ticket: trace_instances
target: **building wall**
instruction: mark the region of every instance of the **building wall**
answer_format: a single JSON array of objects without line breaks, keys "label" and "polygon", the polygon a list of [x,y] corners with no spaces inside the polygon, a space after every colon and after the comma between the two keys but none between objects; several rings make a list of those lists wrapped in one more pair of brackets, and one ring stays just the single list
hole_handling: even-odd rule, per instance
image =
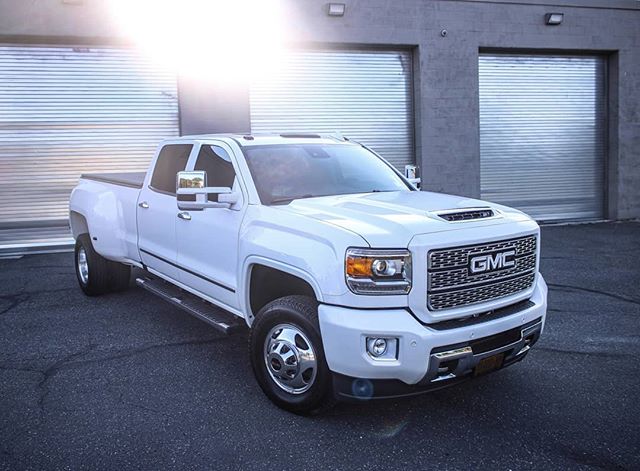
[{"label": "building wall", "polygon": [[[608,216],[613,219],[640,218],[640,3],[633,0],[532,0],[519,2],[510,0],[336,0],[347,4],[345,17],[326,16],[327,0],[281,0],[288,19],[289,39],[293,45],[392,45],[415,49],[416,109],[416,150],[425,188],[476,197],[480,194],[478,54],[483,49],[535,52],[587,52],[604,54],[609,60],[609,99]],[[0,41],[127,43],[126,39],[109,20],[105,0],[40,0],[36,2],[0,0]],[[217,89],[210,82],[180,79],[181,128],[183,133],[241,131],[249,130],[249,92],[246,83]],[[553,27],[544,25],[544,14],[553,10],[565,13],[563,25]]]},{"label": "building wall", "polygon": [[[297,34],[300,41],[417,45],[417,78],[419,85],[416,107],[420,113],[417,128],[417,152],[425,188],[477,197],[480,193],[478,70],[478,52],[483,49],[538,51],[585,51],[602,53],[610,58],[611,68],[618,71],[610,76],[610,118],[618,123],[610,129],[608,192],[609,218],[640,217],[640,91],[640,13],[635,2],[624,3],[634,10],[480,2],[444,1],[404,1],[369,0],[348,2],[344,18],[333,18],[322,14],[323,1],[297,2]],[[553,11],[562,11],[565,15],[563,25],[555,27],[544,25],[544,14]],[[444,38],[441,34],[442,30],[448,31]]]}]

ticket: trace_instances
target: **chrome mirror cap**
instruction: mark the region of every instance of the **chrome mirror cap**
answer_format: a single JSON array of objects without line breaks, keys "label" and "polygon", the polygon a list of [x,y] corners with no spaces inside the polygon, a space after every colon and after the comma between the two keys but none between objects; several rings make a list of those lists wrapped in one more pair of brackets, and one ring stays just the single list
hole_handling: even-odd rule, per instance
[{"label": "chrome mirror cap", "polygon": [[206,187],[207,181],[207,176],[205,171],[182,171],[177,173],[176,182],[176,192],[180,195],[179,190],[184,189],[201,189]]}]

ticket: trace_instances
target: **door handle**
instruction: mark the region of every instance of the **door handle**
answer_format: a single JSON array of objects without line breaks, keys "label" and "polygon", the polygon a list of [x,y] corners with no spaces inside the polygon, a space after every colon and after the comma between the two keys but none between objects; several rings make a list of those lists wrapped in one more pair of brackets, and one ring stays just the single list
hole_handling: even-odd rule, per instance
[{"label": "door handle", "polygon": [[138,203],[138,206],[144,209],[148,209],[149,208],[149,204],[145,201]]},{"label": "door handle", "polygon": [[189,221],[191,220],[191,215],[187,212],[181,212],[177,214],[177,217],[184,220]]}]

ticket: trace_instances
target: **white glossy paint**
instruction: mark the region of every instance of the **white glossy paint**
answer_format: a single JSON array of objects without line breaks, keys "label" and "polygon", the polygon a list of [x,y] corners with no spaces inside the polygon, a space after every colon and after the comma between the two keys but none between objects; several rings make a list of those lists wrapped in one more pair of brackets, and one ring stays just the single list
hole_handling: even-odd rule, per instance
[{"label": "white glossy paint", "polygon": [[433,211],[477,207],[491,207],[502,210],[498,216],[494,218],[466,222],[464,228],[475,228],[530,219],[519,211],[473,199],[430,192],[407,191],[348,195],[330,196],[297,200],[288,205],[279,207],[283,210],[321,220],[357,233],[363,236],[372,247],[407,247],[411,238],[418,234],[432,233],[461,230],[460,226],[443,220],[435,215]]},{"label": "white glossy paint", "polygon": [[[240,200],[230,208],[211,208],[187,211],[191,219],[177,219],[176,228],[177,252],[177,263],[193,272],[180,271],[180,281],[211,297],[237,309],[239,305],[237,289],[238,285],[238,237],[243,219],[247,209],[246,197],[241,196]],[[237,159],[233,151],[226,142],[212,140],[205,143],[222,147],[230,156],[237,176],[239,174]],[[242,195],[246,194],[243,183],[237,177],[232,190]],[[187,171],[193,170],[199,149],[195,149],[187,165]]]},{"label": "white glossy paint", "polygon": [[140,192],[139,203],[149,205],[145,208],[136,206],[137,213],[140,256],[141,261],[147,266],[162,272],[175,279],[180,279],[180,274],[177,268],[170,263],[177,263],[177,247],[176,230],[178,210],[175,206],[175,197],[152,190],[148,186],[144,186]]},{"label": "white glossy paint", "polygon": [[[467,327],[438,331],[424,326],[404,309],[394,309],[370,311],[327,305],[319,305],[319,319],[326,359],[331,371],[358,378],[383,379],[399,379],[409,384],[415,384],[425,376],[428,366],[428,358],[431,350],[439,346],[456,344],[502,332],[542,317],[544,323],[547,306],[547,287],[541,275],[530,298],[535,305],[514,315]],[[398,359],[394,361],[375,361],[365,353],[364,344],[366,337],[386,337],[399,337]]]},{"label": "white glossy paint", "polygon": [[[79,183],[72,192],[69,205],[71,214],[76,213],[69,219],[76,220],[78,215],[83,217],[92,237],[92,242],[97,252],[110,259],[125,262],[129,260],[139,260],[138,249],[138,239],[136,217],[136,207],[139,191],[138,189],[81,179]],[[81,233],[76,231],[77,227],[73,227],[75,239]],[[84,229],[84,224],[77,225]],[[92,208],[89,213],[88,208]]]},{"label": "white glossy paint", "polygon": [[[330,138],[308,139],[267,136],[246,140],[239,136],[206,136],[189,136],[165,143],[186,142],[195,144],[186,169],[193,169],[200,145],[211,144],[224,147],[231,157],[237,177],[234,189],[241,193],[241,200],[232,208],[212,208],[189,212],[190,220],[179,219],[176,197],[149,189],[150,171],[141,190],[83,179],[71,195],[70,209],[85,217],[97,251],[109,259],[131,263],[144,263],[167,280],[246,319],[250,326],[254,316],[249,307],[251,269],[257,264],[269,266],[297,276],[309,283],[320,303],[320,322],[328,361],[332,370],[353,376],[400,379],[414,383],[426,366],[426,354],[432,347],[460,341],[469,332],[479,335],[490,335],[546,313],[546,286],[540,275],[531,291],[495,301],[434,313],[426,308],[426,259],[429,249],[488,242],[528,234],[539,234],[538,225],[526,215],[514,209],[473,199],[427,192],[408,191],[320,197],[294,201],[288,205],[262,206],[241,149],[245,146],[279,143],[323,143],[329,145],[355,145]],[[345,253],[348,247],[402,248],[411,250],[413,261],[413,287],[408,295],[375,296],[357,295],[348,290],[344,275]],[[418,341],[419,350],[403,350],[398,366],[373,364],[361,355],[363,334],[394,333]],[[432,330],[422,324],[483,312],[510,304],[524,298],[531,298],[537,305],[523,313],[475,326],[469,330],[456,329],[448,334]],[[481,220],[451,223],[436,216],[437,211],[473,207],[491,207],[497,216]],[[138,245],[184,268],[180,269],[138,252]],[[142,209],[137,203],[146,202],[150,208]]]}]

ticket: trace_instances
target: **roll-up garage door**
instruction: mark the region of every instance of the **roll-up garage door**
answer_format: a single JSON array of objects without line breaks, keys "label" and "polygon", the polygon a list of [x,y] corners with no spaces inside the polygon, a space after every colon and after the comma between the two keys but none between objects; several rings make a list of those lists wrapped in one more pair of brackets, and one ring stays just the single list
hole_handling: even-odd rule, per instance
[{"label": "roll-up garage door", "polygon": [[159,140],[179,134],[176,78],[130,50],[117,48],[53,47],[30,47],[0,46],[0,248],[12,245],[44,244],[58,236],[57,226],[67,238],[68,197],[81,172],[121,172],[145,170]]},{"label": "roll-up garage door", "polygon": [[403,50],[336,50],[315,50],[289,51],[282,59],[278,73],[268,79],[255,84],[251,88],[251,122],[252,132],[281,132],[285,131],[330,133],[337,132],[371,147],[403,172],[405,164],[415,164],[414,135],[412,64],[411,52]]},{"label": "roll-up garage door", "polygon": [[484,199],[519,208],[539,220],[595,219],[603,217],[604,196],[605,116],[605,63],[603,58],[594,56],[559,56],[486,54],[479,57],[481,192]]}]

